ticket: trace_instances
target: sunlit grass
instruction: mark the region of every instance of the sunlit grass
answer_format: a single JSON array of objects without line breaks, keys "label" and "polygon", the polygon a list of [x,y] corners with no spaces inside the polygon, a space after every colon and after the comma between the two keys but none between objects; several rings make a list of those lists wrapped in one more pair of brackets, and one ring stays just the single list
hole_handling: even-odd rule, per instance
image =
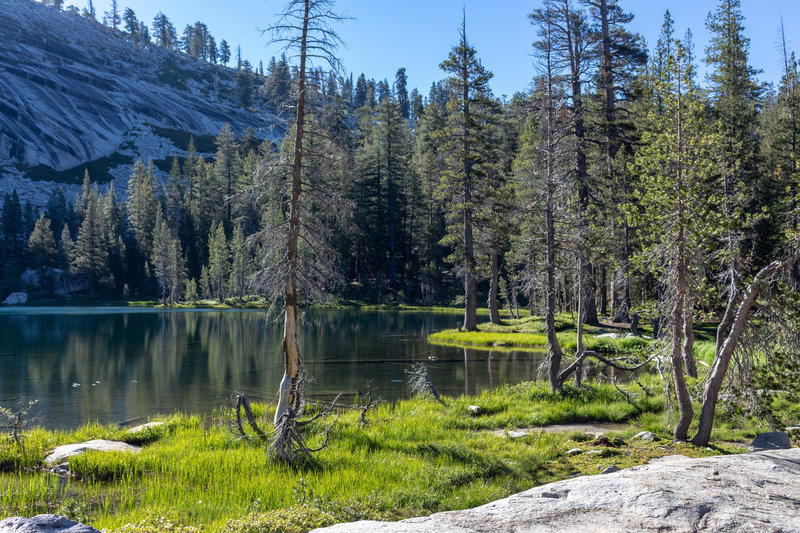
[{"label": "sunlit grass", "polygon": [[[0,451],[6,473],[0,475],[0,517],[56,511],[109,531],[140,532],[171,531],[187,533],[194,531],[304,531],[334,522],[364,519],[396,519],[443,510],[467,508],[576,473],[595,473],[613,459],[619,467],[639,464],[655,456],[672,453],[709,454],[708,449],[675,450],[666,439],[660,447],[631,440],[593,458],[567,456],[566,451],[577,446],[593,446],[586,435],[533,433],[521,438],[508,438],[507,430],[573,422],[634,422],[621,436],[628,439],[643,426],[668,439],[658,381],[651,377],[645,385],[652,388],[649,394],[637,385],[625,385],[628,398],[611,385],[599,384],[578,388],[567,385],[561,393],[552,393],[544,382],[501,387],[474,397],[447,398],[441,403],[425,398],[382,404],[367,413],[367,425],[360,425],[357,410],[340,411],[332,429],[330,445],[303,466],[291,467],[271,462],[261,441],[235,439],[223,422],[223,410],[208,419],[180,414],[164,419],[164,424],[133,435],[118,427],[90,423],[71,432],[31,431],[24,441],[24,450],[8,439],[0,441]],[[89,452],[68,461],[72,476],[69,480],[45,471],[40,463],[54,445],[105,437],[145,445],[138,454]],[[325,425],[321,423],[306,434],[312,445],[322,442]],[[266,421],[270,418],[269,408],[257,404],[254,411]],[[722,423],[722,434],[727,436],[729,429]]]}]

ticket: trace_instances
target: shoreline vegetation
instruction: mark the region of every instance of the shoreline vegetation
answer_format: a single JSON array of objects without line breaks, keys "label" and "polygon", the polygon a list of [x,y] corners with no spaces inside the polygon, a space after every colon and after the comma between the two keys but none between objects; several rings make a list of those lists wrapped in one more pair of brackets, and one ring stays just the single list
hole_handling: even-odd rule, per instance
[{"label": "shoreline vegetation", "polygon": [[[111,532],[200,531],[247,532],[301,532],[338,522],[365,519],[389,520],[477,506],[541,484],[580,475],[597,474],[608,466],[631,467],[665,455],[703,456],[743,452],[741,444],[764,428],[762,422],[727,416],[715,426],[715,446],[708,448],[672,443],[665,417],[659,379],[649,376],[637,384],[615,385],[597,383],[577,388],[567,385],[561,393],[552,393],[546,383],[507,385],[474,397],[444,397],[442,403],[423,396],[371,408],[362,424],[359,398],[353,398],[353,406],[339,410],[331,432],[330,445],[305,463],[291,467],[267,458],[261,439],[238,439],[230,429],[234,414],[223,408],[207,416],[176,414],[158,419],[165,423],[133,434],[123,428],[90,423],[71,432],[31,429],[19,445],[9,438],[0,440],[0,517],[51,512],[65,515]],[[69,459],[69,477],[57,475],[42,465],[47,453],[58,445],[102,438],[143,446],[139,454],[91,452]],[[535,431],[546,425],[605,422],[628,424],[627,429],[598,436],[575,431],[557,434]],[[318,444],[324,437],[325,425],[309,426],[308,442]],[[253,405],[254,414],[262,421],[271,420],[273,406]],[[657,437],[652,443],[633,437],[641,431],[650,431]]]}]

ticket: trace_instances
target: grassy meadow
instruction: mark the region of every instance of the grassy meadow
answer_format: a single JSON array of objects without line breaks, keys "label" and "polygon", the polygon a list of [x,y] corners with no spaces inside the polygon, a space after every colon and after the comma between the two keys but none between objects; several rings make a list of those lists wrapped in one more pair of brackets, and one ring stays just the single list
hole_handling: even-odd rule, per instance
[{"label": "grassy meadow", "polygon": [[[504,386],[476,397],[444,398],[442,403],[423,397],[378,406],[368,412],[362,425],[358,408],[344,409],[308,429],[307,438],[311,446],[321,442],[327,424],[333,424],[329,446],[301,465],[290,466],[271,460],[261,440],[236,438],[229,428],[233,414],[221,410],[206,417],[176,414],[162,419],[165,423],[133,435],[118,427],[90,424],[71,432],[30,430],[20,446],[9,438],[0,440],[0,517],[56,512],[111,532],[200,531],[241,532],[300,532],[335,522],[363,519],[397,519],[439,511],[472,507],[542,484],[576,475],[593,474],[612,464],[623,468],[646,462],[654,457],[678,453],[699,456],[743,451],[739,446],[722,443],[710,450],[672,443],[665,422],[664,404],[655,379],[623,387],[625,394],[608,383],[578,388],[567,386],[562,394],[552,394],[543,382]],[[70,477],[59,476],[43,467],[44,456],[57,445],[99,438],[118,440],[144,446],[139,454],[89,452],[69,460]],[[523,437],[509,431],[573,422],[614,422],[628,424],[627,428],[602,440],[578,431],[556,434],[533,431]],[[716,437],[734,441],[751,437],[759,430],[756,424],[721,419]],[[641,430],[653,431],[660,438],[651,444],[631,437]],[[270,420],[270,408],[256,405],[253,410],[263,421]],[[569,449],[600,450],[597,454],[567,455]]]}]

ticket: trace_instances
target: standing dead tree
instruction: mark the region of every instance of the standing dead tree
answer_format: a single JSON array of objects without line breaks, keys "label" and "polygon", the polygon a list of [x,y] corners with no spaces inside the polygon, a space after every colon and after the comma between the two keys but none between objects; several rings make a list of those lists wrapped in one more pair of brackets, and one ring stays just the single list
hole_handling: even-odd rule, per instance
[{"label": "standing dead tree", "polygon": [[336,253],[331,245],[332,233],[347,220],[347,204],[337,192],[332,176],[340,167],[339,150],[333,137],[325,133],[320,117],[326,110],[313,101],[314,80],[319,77],[311,74],[315,63],[324,63],[337,72],[341,66],[334,52],[342,42],[330,24],[344,19],[332,11],[334,0],[290,0],[277,22],[267,29],[272,42],[283,44],[289,60],[297,63],[294,116],[287,128],[287,134],[279,152],[267,155],[258,170],[259,197],[263,206],[266,227],[250,239],[263,249],[262,269],[253,276],[253,285],[263,292],[274,306],[282,300],[284,321],[284,336],[281,344],[285,371],[280,384],[274,422],[276,429],[273,447],[282,456],[298,447],[278,440],[292,434],[291,428],[297,427],[304,407],[305,372],[298,343],[298,302],[301,295],[305,300],[324,299],[332,280],[336,279]]},{"label": "standing dead tree", "polygon": [[731,318],[722,321],[718,327],[717,336],[717,347],[714,362],[707,376],[697,434],[692,438],[692,443],[699,446],[707,446],[710,439],[719,394],[725,380],[730,363],[737,349],[741,349],[741,344],[751,313],[759,309],[769,313],[768,307],[759,305],[758,298],[765,293],[778,275],[791,271],[800,261],[800,246],[789,259],[782,261],[775,261],[760,270],[741,297],[730,300],[724,316]]}]

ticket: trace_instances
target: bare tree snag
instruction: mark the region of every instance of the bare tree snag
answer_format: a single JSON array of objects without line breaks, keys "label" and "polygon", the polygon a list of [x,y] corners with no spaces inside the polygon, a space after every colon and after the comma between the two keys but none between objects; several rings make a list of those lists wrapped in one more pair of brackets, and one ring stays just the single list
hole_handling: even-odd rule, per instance
[{"label": "bare tree snag", "polygon": [[[769,283],[775,274],[793,268],[800,259],[800,248],[798,248],[792,257],[784,261],[775,261],[760,270],[745,292],[735,312],[731,309],[735,307],[733,299],[729,304],[725,314],[734,317],[729,322],[723,319],[718,328],[717,341],[717,350],[713,364],[707,376],[697,434],[692,438],[692,443],[699,446],[708,446],[713,426],[713,420],[719,394],[727,372],[731,359],[744,332],[749,313],[756,306],[759,294]],[[725,330],[724,341],[720,344],[720,340]]]}]

